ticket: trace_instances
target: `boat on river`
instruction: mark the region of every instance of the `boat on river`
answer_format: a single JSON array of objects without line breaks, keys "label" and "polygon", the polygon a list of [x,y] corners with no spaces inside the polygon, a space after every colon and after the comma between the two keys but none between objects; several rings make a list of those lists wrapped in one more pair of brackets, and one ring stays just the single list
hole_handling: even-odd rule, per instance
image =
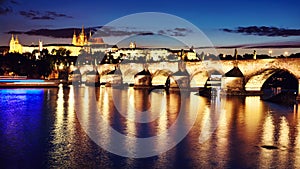
[{"label": "boat on river", "polygon": [[52,80],[34,79],[28,79],[27,76],[0,76],[0,88],[14,88],[21,87],[26,88],[35,87],[33,88],[39,87],[43,88],[44,87],[58,87],[59,83],[60,84],[59,80]]}]

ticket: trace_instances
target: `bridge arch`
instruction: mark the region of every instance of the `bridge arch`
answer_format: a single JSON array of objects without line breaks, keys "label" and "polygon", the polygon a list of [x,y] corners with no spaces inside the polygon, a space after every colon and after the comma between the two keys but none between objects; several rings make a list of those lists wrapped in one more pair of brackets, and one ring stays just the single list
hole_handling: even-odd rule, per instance
[{"label": "bridge arch", "polygon": [[298,92],[299,85],[297,77],[287,69],[273,68],[271,69],[265,69],[255,73],[255,74],[249,76],[245,79],[246,83],[245,88],[246,91],[261,91],[264,89],[269,89],[272,87],[274,88],[275,85],[281,85],[283,88],[288,89],[294,89]]},{"label": "bridge arch", "polygon": [[207,71],[205,70],[198,70],[194,72],[193,72],[190,77],[190,87],[192,88],[201,87],[205,87],[205,85],[209,77],[209,75]]},{"label": "bridge arch", "polygon": [[123,83],[132,84],[134,84],[135,79],[134,78],[136,74],[140,72],[140,70],[133,68],[129,68],[131,69],[128,69],[123,72],[122,73],[123,79]]},{"label": "bridge arch", "polygon": [[153,73],[152,76],[152,85],[155,86],[165,85],[166,82],[169,76],[173,74],[174,73],[170,70],[166,69],[161,69],[163,70],[158,70]]}]

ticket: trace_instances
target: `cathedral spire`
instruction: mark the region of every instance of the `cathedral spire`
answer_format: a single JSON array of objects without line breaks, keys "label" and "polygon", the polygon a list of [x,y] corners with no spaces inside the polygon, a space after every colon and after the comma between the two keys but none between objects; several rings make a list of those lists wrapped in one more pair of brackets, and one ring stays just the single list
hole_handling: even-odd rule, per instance
[{"label": "cathedral spire", "polygon": [[81,33],[84,34],[84,25],[82,25],[82,29]]},{"label": "cathedral spire", "polygon": [[11,40],[12,41],[14,41],[14,35],[12,33]]},{"label": "cathedral spire", "polygon": [[15,41],[18,42],[19,40],[18,41],[18,36],[16,34],[15,39]]},{"label": "cathedral spire", "polygon": [[73,45],[77,45],[77,39],[75,29],[74,30],[74,35],[73,33],[72,43]]}]

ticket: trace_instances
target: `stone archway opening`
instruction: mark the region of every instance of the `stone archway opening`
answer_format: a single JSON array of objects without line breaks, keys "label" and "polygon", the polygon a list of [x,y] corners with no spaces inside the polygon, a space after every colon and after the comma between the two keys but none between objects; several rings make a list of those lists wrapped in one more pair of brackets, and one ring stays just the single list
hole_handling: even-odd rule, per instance
[{"label": "stone archway opening", "polygon": [[247,82],[245,86],[246,91],[251,92],[259,92],[262,94],[261,99],[264,100],[281,103],[288,103],[286,104],[294,103],[299,92],[299,82],[297,78],[294,74],[289,71],[285,69],[266,69],[250,77]]},{"label": "stone archway opening", "polygon": [[291,98],[292,96],[296,97],[297,96],[299,91],[298,92],[299,85],[298,80],[293,74],[286,70],[278,69],[280,70],[276,70],[270,77],[268,77],[262,86],[261,90],[262,90],[265,96],[269,96],[276,95],[282,93],[289,94]]}]

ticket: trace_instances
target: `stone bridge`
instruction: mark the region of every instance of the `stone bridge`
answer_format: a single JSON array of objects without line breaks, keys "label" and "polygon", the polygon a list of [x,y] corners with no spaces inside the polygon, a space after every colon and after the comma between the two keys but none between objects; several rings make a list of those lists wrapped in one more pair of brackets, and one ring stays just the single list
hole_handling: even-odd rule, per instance
[{"label": "stone bridge", "polygon": [[[243,60],[233,61],[225,60],[219,61],[188,62],[186,62],[184,66],[181,62],[161,62],[145,64],[141,63],[126,63],[117,65],[111,64],[100,65],[96,66],[99,73],[100,77],[115,69],[118,66],[122,73],[123,83],[133,83],[135,75],[140,72],[147,68],[151,74],[151,79],[157,78],[161,78],[162,80],[166,80],[168,76],[169,76],[176,72],[181,68],[186,69],[189,74],[190,82],[190,87],[204,87],[205,84],[211,72],[216,71],[224,75],[227,72],[234,68],[234,65],[238,65],[238,67],[244,76],[244,87],[248,90],[255,90],[259,91],[268,78],[269,78],[275,73],[279,71],[285,71],[290,73],[294,78],[298,80],[298,90],[299,92],[300,76],[300,59],[296,58],[283,58],[277,59],[272,59]],[[91,66],[81,66],[80,70],[83,75],[86,70],[93,69]]]}]

